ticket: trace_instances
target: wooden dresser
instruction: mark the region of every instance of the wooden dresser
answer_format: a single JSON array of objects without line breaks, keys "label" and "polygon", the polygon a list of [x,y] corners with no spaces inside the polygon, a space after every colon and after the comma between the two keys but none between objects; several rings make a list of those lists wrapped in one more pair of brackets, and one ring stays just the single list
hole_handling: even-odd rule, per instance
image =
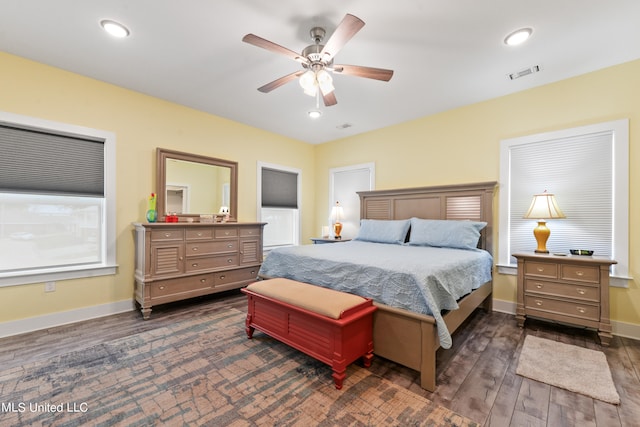
[{"label": "wooden dresser", "polygon": [[532,253],[518,253],[512,255],[517,259],[518,267],[517,307],[516,316],[519,326],[523,326],[527,315],[538,318],[597,329],[602,345],[608,346],[612,337],[609,313],[609,267],[617,262],[608,258],[591,256],[562,256]]},{"label": "wooden dresser", "polygon": [[264,223],[134,223],[135,231],[135,298],[140,305],[144,320],[150,318],[151,306],[219,292],[242,287],[256,280],[262,261],[262,239]]}]

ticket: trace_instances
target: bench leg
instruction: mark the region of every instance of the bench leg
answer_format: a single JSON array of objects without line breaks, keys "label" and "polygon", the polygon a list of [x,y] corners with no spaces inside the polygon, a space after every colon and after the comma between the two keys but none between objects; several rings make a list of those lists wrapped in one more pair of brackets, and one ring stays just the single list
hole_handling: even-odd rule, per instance
[{"label": "bench leg", "polygon": [[344,368],[343,367],[341,371],[340,368],[339,368],[334,367],[336,366],[332,367],[333,371],[332,377],[333,377],[335,385],[335,388],[339,390],[343,388],[343,382],[346,376],[346,369]]},{"label": "bench leg", "polygon": [[251,323],[252,317],[250,313],[248,313],[245,322],[245,330],[247,334],[248,338],[248,339],[252,339],[254,329],[251,325]]},{"label": "bench leg", "polygon": [[371,366],[373,357],[373,351],[371,351],[369,352],[363,356],[363,364],[365,368],[369,368]]}]

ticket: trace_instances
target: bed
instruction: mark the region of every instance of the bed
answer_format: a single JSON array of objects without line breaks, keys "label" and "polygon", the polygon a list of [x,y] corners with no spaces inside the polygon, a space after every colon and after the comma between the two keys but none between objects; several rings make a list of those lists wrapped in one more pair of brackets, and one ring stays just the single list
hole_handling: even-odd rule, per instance
[{"label": "bed", "polygon": [[[421,372],[421,387],[432,392],[436,387],[436,352],[439,347],[448,348],[451,344],[451,335],[476,308],[481,306],[490,312],[492,308],[492,211],[495,182],[459,185],[359,192],[362,226],[356,241],[332,245],[310,245],[274,250],[266,258],[260,271],[262,278],[282,277],[323,286],[372,298],[378,308],[374,316],[373,338],[375,354]],[[448,235],[456,235],[455,242],[464,241],[463,246],[432,248],[433,227],[437,227],[446,247]],[[435,239],[436,246],[443,241]],[[422,259],[432,260],[428,265]]]}]

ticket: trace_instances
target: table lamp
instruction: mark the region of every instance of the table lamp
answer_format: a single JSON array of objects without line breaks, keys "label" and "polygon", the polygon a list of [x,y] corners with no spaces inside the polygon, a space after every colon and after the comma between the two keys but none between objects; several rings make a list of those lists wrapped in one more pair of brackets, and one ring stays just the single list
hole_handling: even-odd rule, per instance
[{"label": "table lamp", "polygon": [[536,253],[550,253],[545,246],[550,234],[550,230],[546,225],[546,219],[556,219],[565,218],[564,214],[560,209],[555,198],[554,194],[547,193],[545,189],[545,193],[533,195],[533,199],[528,211],[523,217],[527,219],[535,219],[539,222],[533,232],[537,242],[537,246]]},{"label": "table lamp", "polygon": [[334,234],[334,238],[338,240],[341,239],[342,224],[340,220],[344,215],[343,208],[339,204],[339,202],[336,202],[335,206],[332,207],[331,218],[333,222]]}]

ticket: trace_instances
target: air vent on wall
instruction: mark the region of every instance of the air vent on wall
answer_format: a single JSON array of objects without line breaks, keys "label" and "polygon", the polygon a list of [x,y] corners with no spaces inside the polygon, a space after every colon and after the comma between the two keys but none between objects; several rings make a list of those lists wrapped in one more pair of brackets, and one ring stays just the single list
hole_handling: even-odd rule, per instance
[{"label": "air vent on wall", "polygon": [[540,65],[536,65],[531,67],[508,74],[508,77],[512,80],[513,80],[532,74],[540,71]]},{"label": "air vent on wall", "polygon": [[343,123],[345,124],[337,125],[336,128],[339,129],[345,129],[349,128],[353,126],[351,123]]}]

